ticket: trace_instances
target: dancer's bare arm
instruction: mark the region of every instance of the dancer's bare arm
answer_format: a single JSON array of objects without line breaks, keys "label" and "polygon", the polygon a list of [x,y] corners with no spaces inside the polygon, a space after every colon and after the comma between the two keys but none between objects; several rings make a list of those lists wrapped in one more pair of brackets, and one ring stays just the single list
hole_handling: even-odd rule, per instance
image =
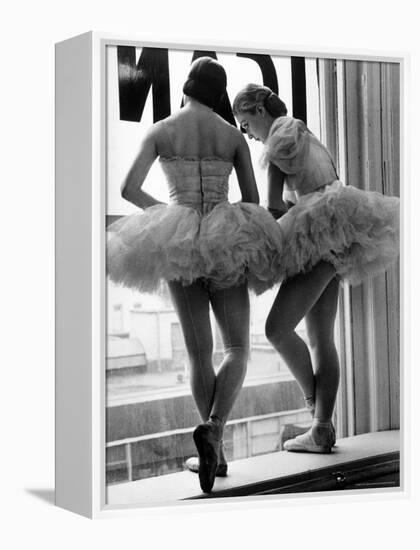
[{"label": "dancer's bare arm", "polygon": [[283,199],[283,193],[285,174],[274,164],[270,163],[268,167],[268,209],[276,219],[280,218],[283,214],[287,212],[288,208]]},{"label": "dancer's bare arm", "polygon": [[234,161],[234,166],[237,176],[242,196],[242,201],[259,204],[259,195],[255,179],[249,148],[242,134],[238,132],[237,141],[238,139],[238,145],[235,152]]},{"label": "dancer's bare arm", "polygon": [[149,129],[141,143],[139,151],[136,158],[127,175],[121,187],[121,194],[123,198],[143,209],[154,205],[163,203],[141,189],[141,188],[152,165],[158,156],[156,143],[159,130],[158,126],[154,125]]}]

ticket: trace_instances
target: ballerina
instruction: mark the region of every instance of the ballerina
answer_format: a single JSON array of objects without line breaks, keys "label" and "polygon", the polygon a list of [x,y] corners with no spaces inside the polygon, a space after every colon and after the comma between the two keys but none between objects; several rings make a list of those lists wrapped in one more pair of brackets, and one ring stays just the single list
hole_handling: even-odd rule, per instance
[{"label": "ballerina", "polygon": [[[383,271],[399,257],[399,199],[374,192],[368,192],[340,182],[330,153],[302,121],[287,116],[287,108],[283,101],[267,87],[249,83],[236,97],[233,106],[234,115],[249,138],[264,142],[263,164],[268,167],[268,209],[277,220],[284,237],[279,265],[282,283],[266,322],[266,336],[284,359],[301,387],[305,401],[313,416],[312,426],[309,431],[285,443],[284,448],[289,451],[329,453],[335,443],[335,431],[332,420],[339,380],[339,362],[334,340],[334,322],[337,310],[339,282],[343,278],[352,285]],[[306,344],[294,330],[303,317],[305,318],[309,342],[313,352],[313,364]],[[297,202],[293,206],[283,200],[283,191],[294,193]]]},{"label": "ballerina", "polygon": [[[248,146],[241,132],[214,112],[226,92],[226,75],[222,66],[211,58],[205,57],[195,61],[184,85],[185,105],[178,111],[150,128],[122,187],[123,197],[145,210],[115,223],[107,249],[108,273],[113,281],[144,292],[155,292],[162,281],[166,281],[181,324],[191,366],[191,389],[202,421],[193,434],[199,457],[198,472],[202,491],[211,492],[216,475],[227,475],[227,466],[222,444],[224,426],[244,380],[249,350],[249,288],[259,293],[272,286],[277,279],[276,259],[281,248],[281,234],[276,222],[266,210],[258,205],[259,199]],[[141,189],[149,169],[158,156],[166,177],[170,196],[170,205],[163,204]],[[225,356],[216,375],[212,361],[213,343],[209,312],[211,306],[222,336]],[[233,204],[228,203],[228,179],[234,167],[243,201]]]}]

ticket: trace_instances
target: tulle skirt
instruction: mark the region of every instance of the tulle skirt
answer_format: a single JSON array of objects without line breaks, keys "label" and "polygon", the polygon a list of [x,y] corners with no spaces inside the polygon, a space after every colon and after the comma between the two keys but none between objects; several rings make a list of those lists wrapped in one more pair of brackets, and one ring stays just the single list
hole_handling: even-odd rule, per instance
[{"label": "tulle skirt", "polygon": [[295,206],[278,221],[283,237],[283,248],[281,262],[282,279],[308,271],[321,260],[330,262],[334,267],[338,275],[352,284],[358,284],[364,279],[382,272],[398,258],[399,250],[399,198],[386,196],[379,193],[360,190],[352,186],[344,186],[339,180],[321,190],[301,196]]},{"label": "tulle skirt", "polygon": [[113,282],[144,292],[155,292],[162,281],[178,281],[187,285],[198,279],[206,279],[214,289],[228,288],[248,281],[249,287],[258,294],[269,288],[279,280],[281,273],[279,266],[280,254],[283,247],[282,236],[277,223],[265,209],[255,204],[223,202],[215,206],[210,212],[203,215],[199,210],[185,205],[158,205],[148,208],[143,212],[120,219],[109,228],[107,248],[107,272]]}]

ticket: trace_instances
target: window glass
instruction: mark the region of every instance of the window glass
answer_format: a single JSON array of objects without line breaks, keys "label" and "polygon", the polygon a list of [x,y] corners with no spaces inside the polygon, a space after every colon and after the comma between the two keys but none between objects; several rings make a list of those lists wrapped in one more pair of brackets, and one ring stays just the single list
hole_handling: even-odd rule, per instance
[{"label": "window glass", "polygon": [[[106,421],[106,483],[119,483],[183,470],[186,457],[196,455],[191,433],[200,420],[191,396],[188,358],[183,339],[181,327],[165,284],[156,295],[141,294],[115,285],[107,280]],[[227,426],[224,441],[229,461],[281,450],[284,440],[305,429],[309,421],[309,416],[296,383],[282,360],[267,341],[264,331],[265,321],[278,289],[273,289],[258,297],[251,295],[251,351],[245,383]],[[106,157],[107,189],[107,221],[135,212],[137,208],[120,197],[120,186],[136,154],[141,138],[153,122],[153,87],[149,90],[140,121],[121,120],[117,47],[107,47],[107,153]],[[228,79],[228,94],[231,102],[239,90],[249,82],[262,83],[262,74],[259,66],[254,60],[232,54],[217,53],[218,60],[225,66]],[[168,51],[171,113],[180,107],[182,99],[182,86],[188,72],[193,51]],[[306,101],[308,124],[313,132],[319,135],[319,101],[316,60],[305,59]],[[289,108],[289,114],[293,113],[291,59],[287,57],[272,57],[281,97]],[[163,173],[157,161],[152,167],[143,188],[158,199],[167,202],[168,194]],[[263,145],[248,140],[262,204],[266,203],[266,175],[259,162]],[[222,360],[223,348],[219,331],[212,317],[215,366]],[[229,200],[240,200],[239,188],[234,173],[230,180]],[[302,322],[297,329],[301,337],[306,340],[305,326]],[[139,47],[135,55],[136,64],[142,51]]]}]

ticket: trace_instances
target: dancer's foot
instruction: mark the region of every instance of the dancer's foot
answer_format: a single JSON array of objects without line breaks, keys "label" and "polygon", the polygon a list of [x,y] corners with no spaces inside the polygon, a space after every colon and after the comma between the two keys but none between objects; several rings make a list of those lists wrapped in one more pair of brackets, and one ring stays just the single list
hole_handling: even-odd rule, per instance
[{"label": "dancer's foot", "polygon": [[[224,451],[224,447],[223,442],[221,442],[219,454],[218,463],[215,476],[218,477],[226,477],[228,468],[227,462]],[[185,465],[188,470],[194,473],[199,473],[199,457],[191,457],[186,460]]]},{"label": "dancer's foot", "polygon": [[310,430],[284,443],[284,449],[290,452],[304,452],[326,454],[330,453],[335,442],[335,438],[332,431],[332,424],[329,422],[324,425],[320,425],[320,423],[314,423]]},{"label": "dancer's foot", "polygon": [[199,479],[201,488],[203,492],[208,493],[212,490],[214,483],[218,462],[222,432],[222,426],[215,422],[210,420],[205,423],[198,426],[195,430],[193,436],[198,452],[199,458]]},{"label": "dancer's foot", "polygon": [[[309,397],[304,397],[305,404],[307,409],[310,413],[312,417],[313,418],[314,418],[315,412],[315,398],[311,396]],[[330,425],[332,441],[332,446],[335,446],[336,442],[336,433],[334,425],[333,425],[331,421]]]}]

